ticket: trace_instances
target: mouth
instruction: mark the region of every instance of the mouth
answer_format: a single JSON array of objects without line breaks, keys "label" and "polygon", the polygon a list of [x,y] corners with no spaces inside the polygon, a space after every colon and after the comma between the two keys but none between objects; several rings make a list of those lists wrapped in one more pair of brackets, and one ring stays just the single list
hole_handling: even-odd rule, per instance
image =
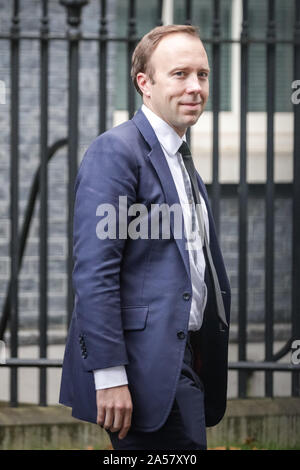
[{"label": "mouth", "polygon": [[192,109],[199,107],[202,103],[200,102],[195,102],[190,103],[180,103],[180,105],[188,107]]}]

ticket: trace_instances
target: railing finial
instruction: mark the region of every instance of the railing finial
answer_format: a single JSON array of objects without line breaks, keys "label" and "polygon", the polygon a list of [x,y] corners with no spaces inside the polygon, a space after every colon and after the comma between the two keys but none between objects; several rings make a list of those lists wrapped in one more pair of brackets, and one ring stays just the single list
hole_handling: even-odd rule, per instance
[{"label": "railing finial", "polygon": [[80,33],[81,13],[82,8],[88,4],[90,0],[60,0],[60,4],[65,7],[66,7],[67,11],[68,34],[70,39],[79,39]]}]

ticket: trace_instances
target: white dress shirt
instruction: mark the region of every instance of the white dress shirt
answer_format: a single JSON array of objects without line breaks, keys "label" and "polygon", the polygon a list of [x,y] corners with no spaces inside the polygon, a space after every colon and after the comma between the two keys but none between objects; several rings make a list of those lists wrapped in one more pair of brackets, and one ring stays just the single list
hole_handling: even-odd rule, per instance
[{"label": "white dress shirt", "polygon": [[[198,230],[197,231],[198,224],[196,218],[196,230],[192,232],[192,217],[191,204],[195,203],[188,200],[182,171],[189,178],[183,163],[181,154],[177,151],[185,138],[181,139],[173,128],[143,104],[141,108],[152,127],[160,143],[175,184],[183,214],[185,234],[187,239],[195,239],[195,245],[188,244],[187,249],[188,249],[190,268],[192,287],[192,298],[189,321],[189,330],[196,330],[200,329],[203,319],[203,315],[207,299],[207,289],[204,281],[205,265],[205,261]],[[125,366],[122,365],[109,368],[94,370],[95,389],[101,389],[128,384]],[[206,231],[209,241],[209,230],[207,209],[204,200],[200,194]],[[196,260],[192,253],[191,246],[197,246],[197,256]]]}]

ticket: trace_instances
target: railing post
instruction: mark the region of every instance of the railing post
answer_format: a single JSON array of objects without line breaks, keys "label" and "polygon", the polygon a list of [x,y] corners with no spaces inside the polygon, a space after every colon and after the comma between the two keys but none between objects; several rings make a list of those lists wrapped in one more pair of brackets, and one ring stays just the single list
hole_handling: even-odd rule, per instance
[{"label": "railing post", "polygon": [[[300,339],[300,291],[299,287],[300,279],[300,246],[299,242],[300,238],[300,157],[299,159],[300,151],[300,103],[293,103],[294,113],[294,164],[293,187],[293,234],[292,263],[292,335],[294,339]],[[295,14],[294,37],[294,80],[300,80],[300,0],[295,0]],[[292,375],[292,396],[300,396],[300,374],[295,372]]]},{"label": "railing post", "polygon": [[192,24],[192,4],[191,0],[186,0],[185,3],[185,24],[190,25]]},{"label": "railing post", "polygon": [[[265,229],[266,233],[265,240],[265,360],[270,361],[273,355],[273,333],[274,311],[274,215],[274,116],[275,108],[274,104],[275,100],[275,39],[276,35],[275,26],[275,4],[274,0],[269,0],[268,5],[268,13],[266,58],[267,68],[266,81],[267,99],[266,103],[267,115],[267,171],[265,207],[266,218]],[[265,375],[265,395],[269,397],[273,397],[273,373],[268,371]]]},{"label": "railing post", "polygon": [[[187,25],[191,25],[192,23],[192,3],[190,0],[186,0],[185,5],[185,24]],[[186,137],[188,145],[191,147],[191,127],[188,127],[186,133]]]},{"label": "railing post", "polygon": [[157,7],[157,21],[156,25],[158,26],[162,26],[163,24],[162,16],[163,4],[163,0],[158,0]]},{"label": "railing post", "polygon": [[[246,351],[247,335],[246,331],[247,323],[247,245],[248,233],[247,229],[248,217],[248,195],[247,172],[247,119],[248,97],[248,30],[249,26],[248,17],[248,0],[243,0],[243,17],[241,37],[241,97],[240,120],[240,178],[238,190],[239,204],[239,252],[238,275],[238,361],[246,361]],[[247,379],[247,372],[240,370],[238,378],[238,396],[242,398],[246,397]]]},{"label": "railing post", "polygon": [[67,321],[69,326],[73,308],[73,293],[72,282],[73,260],[73,221],[74,199],[74,187],[78,166],[77,158],[78,154],[78,115],[79,93],[79,43],[81,35],[80,29],[81,19],[81,11],[84,6],[88,4],[89,0],[60,0],[61,5],[65,6],[67,13],[67,21],[68,29],[67,31],[69,43],[68,68],[69,91],[68,96],[68,172],[69,179],[68,182],[68,227],[67,233],[68,239],[68,260],[67,264],[68,278],[67,311]]},{"label": "railing post", "polygon": [[[10,234],[10,249],[11,271],[10,298],[10,356],[15,358],[18,357],[18,327],[19,325],[18,298],[19,244],[18,234],[19,230],[19,55],[20,51],[19,28],[19,0],[14,0],[13,5],[13,11],[11,27],[10,58],[11,90],[10,127],[11,131],[10,140],[10,155],[11,159],[10,180],[10,217],[11,221]],[[18,406],[18,379],[17,375],[18,369],[14,366],[11,370],[10,383],[10,406]]]},{"label": "railing post", "polygon": [[136,43],[136,5],[135,0],[129,0],[128,21],[128,44],[127,57],[128,71],[127,75],[128,79],[128,106],[129,118],[133,117],[135,110],[135,88],[133,85],[130,74],[131,68],[131,64],[132,56]]},{"label": "railing post", "polygon": [[99,134],[103,133],[106,129],[107,107],[107,21],[106,17],[107,5],[107,0],[101,0],[101,13],[99,33],[99,100]]},{"label": "railing post", "polygon": [[213,174],[212,183],[212,207],[217,233],[219,236],[220,228],[220,194],[219,171],[219,122],[220,100],[220,31],[220,0],[214,0],[214,2],[212,32],[212,36],[214,40],[212,45],[213,67],[213,84],[212,97],[213,119],[213,167],[212,176]]},{"label": "railing post", "polygon": [[[47,340],[48,318],[48,300],[47,296],[48,292],[48,84],[49,62],[48,26],[49,22],[48,17],[48,0],[43,0],[42,5],[42,12],[40,30],[40,108],[41,112],[40,125],[40,172],[39,177],[40,199],[40,213],[39,242],[39,348],[40,358],[47,358]],[[39,402],[41,406],[47,406],[47,379],[46,368],[40,368]]]}]

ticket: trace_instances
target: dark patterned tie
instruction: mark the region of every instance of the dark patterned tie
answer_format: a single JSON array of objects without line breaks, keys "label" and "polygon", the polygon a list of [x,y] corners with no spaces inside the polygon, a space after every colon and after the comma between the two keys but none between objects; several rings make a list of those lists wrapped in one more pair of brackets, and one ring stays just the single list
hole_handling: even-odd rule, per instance
[{"label": "dark patterned tie", "polygon": [[180,152],[183,158],[183,161],[190,178],[196,209],[201,240],[204,240],[203,247],[204,255],[206,251],[206,261],[209,267],[213,282],[218,312],[218,315],[223,324],[228,327],[221,291],[218,278],[212,257],[205,227],[203,213],[199,191],[195,167],[193,161],[190,150],[186,142],[183,142],[178,151]]}]

